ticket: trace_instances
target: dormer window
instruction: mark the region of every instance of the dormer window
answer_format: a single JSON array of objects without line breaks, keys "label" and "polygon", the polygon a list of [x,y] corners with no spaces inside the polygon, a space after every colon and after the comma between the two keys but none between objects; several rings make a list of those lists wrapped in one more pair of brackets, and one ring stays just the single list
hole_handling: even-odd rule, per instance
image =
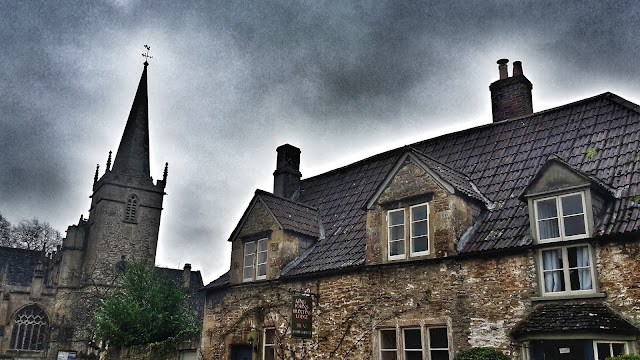
[{"label": "dormer window", "polygon": [[[427,202],[409,207],[391,210],[387,211],[387,222],[388,256],[389,260],[405,259],[408,251],[411,257],[418,256],[428,255],[430,251],[429,246],[429,207]],[[409,223],[408,230],[405,225]],[[407,250],[407,242],[409,245],[409,250]],[[409,241],[406,240],[409,236]]]},{"label": "dormer window", "polygon": [[580,192],[534,200],[537,237],[539,243],[569,240],[584,238],[588,236],[587,227],[587,219],[585,211],[585,204],[584,193]]},{"label": "dormer window", "polygon": [[249,241],[244,244],[244,254],[243,277],[243,281],[250,281],[266,279],[267,271],[268,238],[264,238],[256,241]]}]

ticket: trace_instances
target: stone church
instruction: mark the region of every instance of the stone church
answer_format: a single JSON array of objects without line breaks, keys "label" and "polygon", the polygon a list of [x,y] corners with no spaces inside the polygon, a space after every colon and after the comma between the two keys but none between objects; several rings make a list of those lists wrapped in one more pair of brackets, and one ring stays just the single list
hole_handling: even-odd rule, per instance
[{"label": "stone church", "polygon": [[[161,180],[154,181],[150,174],[147,87],[147,61],[144,68],[127,122],[113,164],[110,151],[105,171],[101,176],[96,168],[92,192],[88,219],[81,217],[77,224],[69,226],[61,247],[54,254],[11,248],[0,248],[0,359],[55,359],[64,360],[97,358],[100,345],[94,341],[90,327],[92,314],[99,300],[113,289],[114,283],[122,273],[127,261],[139,261],[155,264],[156,251],[165,187],[167,183],[167,164]],[[191,270],[191,266],[187,263],[183,269],[157,268],[158,273],[187,288],[191,296],[191,301],[201,320],[203,297],[198,291],[203,285],[200,272]],[[181,358],[195,359],[198,344],[186,344],[180,353]]]},{"label": "stone church", "polygon": [[640,330],[640,106],[609,92],[548,110],[533,112],[532,85],[516,60],[510,77],[507,59],[498,60],[499,78],[489,86],[493,117],[486,125],[451,133],[393,149],[322,174],[303,179],[299,169],[301,150],[288,144],[278,147],[273,192],[257,190],[228,240],[232,245],[230,271],[206,286],[207,295],[202,338],[204,360],[310,359],[451,360],[460,351],[479,346],[495,347],[515,359],[602,360],[610,356],[639,353]]}]

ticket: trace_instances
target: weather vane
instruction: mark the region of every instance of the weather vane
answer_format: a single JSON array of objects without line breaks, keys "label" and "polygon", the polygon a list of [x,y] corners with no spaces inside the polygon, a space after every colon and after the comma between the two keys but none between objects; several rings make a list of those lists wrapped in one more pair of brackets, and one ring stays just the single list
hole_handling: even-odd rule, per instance
[{"label": "weather vane", "polygon": [[148,59],[152,59],[153,57],[149,55],[150,48],[151,47],[145,44],[144,47],[147,50],[146,53],[143,53],[142,56],[145,57],[145,61],[144,64],[145,66],[149,64],[148,61]]}]

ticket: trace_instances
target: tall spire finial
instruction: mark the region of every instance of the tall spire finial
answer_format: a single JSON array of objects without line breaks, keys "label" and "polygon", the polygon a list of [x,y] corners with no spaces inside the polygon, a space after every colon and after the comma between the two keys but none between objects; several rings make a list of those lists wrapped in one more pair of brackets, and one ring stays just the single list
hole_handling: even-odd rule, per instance
[{"label": "tall spire finial", "polygon": [[151,47],[146,44],[145,43],[144,47],[146,50],[146,52],[142,54],[143,58],[144,56],[145,58],[144,66],[149,66],[148,59],[154,58],[153,57],[149,55],[150,48]]},{"label": "tall spire finial", "polygon": [[110,171],[112,160],[112,151],[109,151],[108,159],[106,165],[106,171]]},{"label": "tall spire finial", "polygon": [[98,181],[99,169],[99,164],[97,164],[96,167],[96,169],[94,177],[94,184]]},{"label": "tall spire finial", "polygon": [[167,179],[168,173],[168,161],[167,163],[166,161],[164,170],[163,175],[163,182],[165,182],[165,184]]}]

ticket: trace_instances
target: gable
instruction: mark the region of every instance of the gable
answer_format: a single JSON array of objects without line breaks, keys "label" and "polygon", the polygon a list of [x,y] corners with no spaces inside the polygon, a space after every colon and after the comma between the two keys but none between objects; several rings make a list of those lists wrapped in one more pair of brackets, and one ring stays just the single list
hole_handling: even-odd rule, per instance
[{"label": "gable", "polygon": [[243,238],[257,235],[258,234],[279,229],[280,227],[273,215],[266,206],[260,199],[256,199],[248,214],[243,220],[239,231],[237,237]]},{"label": "gable", "polygon": [[532,196],[537,194],[541,194],[558,191],[568,190],[579,187],[589,186],[591,183],[590,179],[576,172],[564,165],[556,161],[551,161],[548,165],[543,168],[539,174],[525,190],[525,196]]},{"label": "gable", "polygon": [[[442,181],[435,180],[433,175],[415,162],[412,158],[407,157],[390,180],[377,199],[376,203],[384,205],[400,201],[415,199],[422,197],[447,196],[453,192],[453,188],[444,186]],[[423,201],[429,199],[419,199]]]}]

